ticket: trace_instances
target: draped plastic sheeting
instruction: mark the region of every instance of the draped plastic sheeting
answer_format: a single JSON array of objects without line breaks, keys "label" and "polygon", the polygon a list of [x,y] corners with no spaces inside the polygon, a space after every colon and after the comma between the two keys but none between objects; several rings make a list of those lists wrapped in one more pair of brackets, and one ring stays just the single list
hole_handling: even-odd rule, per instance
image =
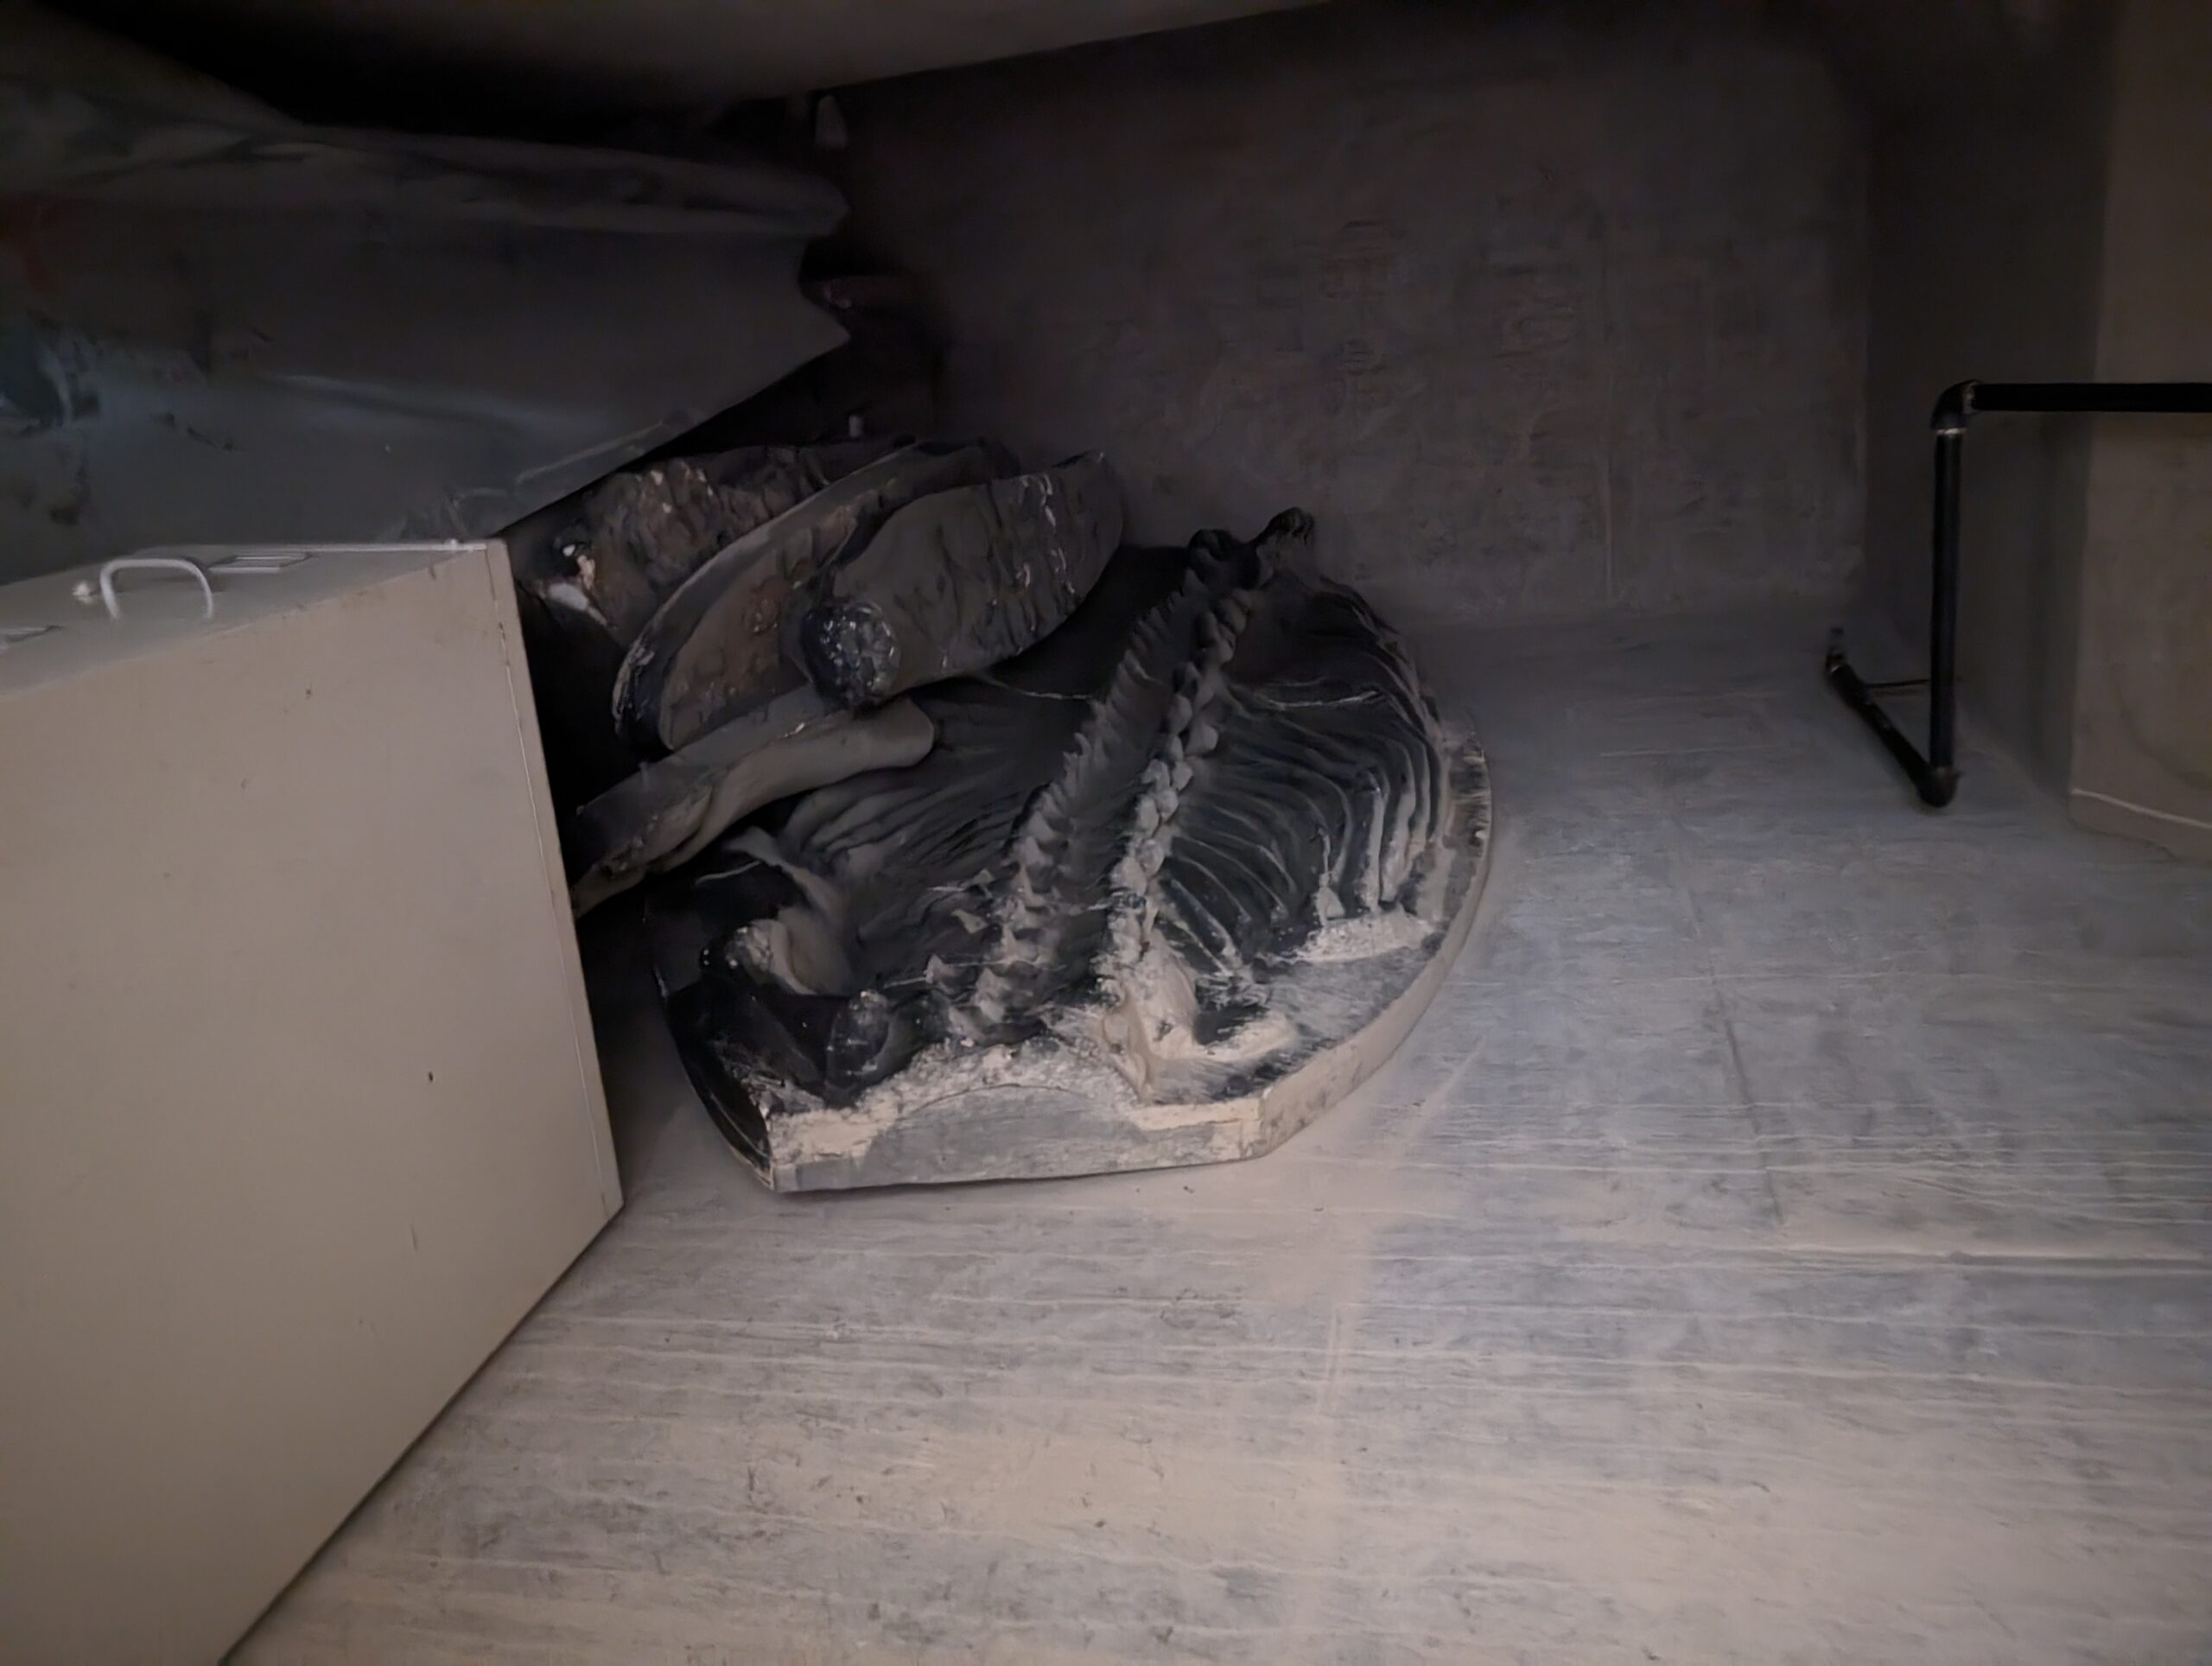
[{"label": "draped plastic sheeting", "polygon": [[843,340],[843,332],[797,290],[800,251],[842,217],[842,200],[823,181],[766,166],[721,166],[556,146],[305,127],[188,73],[39,13],[0,10],[0,578],[21,576],[162,542],[482,537],[653,448]]}]

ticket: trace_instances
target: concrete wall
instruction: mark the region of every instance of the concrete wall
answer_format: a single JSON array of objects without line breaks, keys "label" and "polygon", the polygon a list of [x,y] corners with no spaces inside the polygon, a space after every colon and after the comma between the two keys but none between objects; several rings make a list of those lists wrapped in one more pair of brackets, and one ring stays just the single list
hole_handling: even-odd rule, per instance
[{"label": "concrete wall", "polygon": [[[1977,79],[1948,79],[1930,102],[1888,114],[1874,129],[1871,171],[1866,547],[1870,591],[1915,643],[1924,643],[1929,582],[1931,408],[1941,390],[1960,380],[2086,380],[2096,375],[2107,105],[2104,41],[2099,13],[2079,6],[2012,61],[1992,60]],[[1959,650],[1962,692],[1978,718],[2050,784],[2063,781],[2069,764],[2078,588],[2091,429],[2088,418],[2005,416],[1977,423],[1967,443]]]},{"label": "concrete wall", "polygon": [[[2155,840],[2189,854],[2212,858],[2212,418],[2101,417],[2091,455],[2073,734],[2072,810],[2085,823]],[[2212,379],[2212,8],[2200,0],[2131,0],[2114,52],[2113,120],[2104,229],[2098,373],[2108,380]]]},{"label": "concrete wall", "polygon": [[1360,3],[861,89],[848,97],[856,228],[934,289],[950,334],[949,419],[1000,434],[1037,459],[1103,446],[1123,473],[1139,536],[1177,541],[1203,525],[1251,531],[1287,502],[1316,511],[1329,563],[1400,605],[1495,620],[1717,607],[1783,597],[1840,597],[1860,569],[1864,150],[1857,118],[1815,56],[1738,24],[1623,21],[1622,8],[1548,9],[1504,21],[1479,10]]}]

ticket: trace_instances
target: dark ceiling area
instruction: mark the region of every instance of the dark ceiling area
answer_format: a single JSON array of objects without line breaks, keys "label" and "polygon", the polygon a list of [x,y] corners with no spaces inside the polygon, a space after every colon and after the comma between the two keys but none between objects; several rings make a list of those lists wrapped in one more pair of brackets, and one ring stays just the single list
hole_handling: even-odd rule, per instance
[{"label": "dark ceiling area", "polygon": [[[755,137],[772,124],[743,107],[873,80],[1216,23],[1220,51],[1235,53],[1253,14],[1313,5],[1313,0],[838,0],[798,6],[766,0],[554,0],[449,4],[439,0],[176,0],[150,8],[120,0],[74,0],[60,9],[231,83],[301,119],[441,131],[620,141],[732,126]],[[1996,84],[2066,49],[2082,0],[1937,0],[1909,8],[1846,0],[1712,0],[1667,5],[1495,0],[1479,10],[1624,25],[1709,15],[1797,35],[1820,49],[1870,107],[1926,104],[1963,79]],[[1326,0],[1338,7],[1433,9],[1428,0]]]}]

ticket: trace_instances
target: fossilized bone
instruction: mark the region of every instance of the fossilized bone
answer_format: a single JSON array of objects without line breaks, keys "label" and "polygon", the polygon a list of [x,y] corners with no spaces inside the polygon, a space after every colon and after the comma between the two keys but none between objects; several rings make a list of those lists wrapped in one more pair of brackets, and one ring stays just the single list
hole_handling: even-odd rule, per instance
[{"label": "fossilized bone", "polygon": [[[1184,550],[1123,550],[1060,631],[990,673],[925,688],[912,696],[939,735],[926,758],[815,790],[709,868],[686,905],[696,968],[671,961],[687,1058],[709,1095],[770,1146],[778,1115],[908,1132],[916,1097],[1030,1091],[1057,1106],[1201,1103],[1282,1075],[1351,1032],[1419,970],[1470,892],[1487,810],[1478,756],[1446,734],[1402,645],[1355,594],[1313,575],[1308,518],[1288,511],[1251,544],[1208,533]],[[836,943],[810,960],[836,976],[784,976],[779,944]],[[1039,1172],[1019,1152],[1001,1171],[984,1154],[981,1172]],[[1380,969],[1360,987],[1336,969],[1355,963]]]}]

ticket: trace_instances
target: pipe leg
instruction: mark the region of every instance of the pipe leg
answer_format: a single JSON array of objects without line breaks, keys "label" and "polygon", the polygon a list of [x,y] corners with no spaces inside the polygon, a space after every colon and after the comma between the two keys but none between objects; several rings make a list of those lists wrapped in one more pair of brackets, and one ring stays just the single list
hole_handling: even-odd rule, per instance
[{"label": "pipe leg", "polygon": [[1936,807],[1948,804],[1955,794],[1958,775],[1955,762],[1955,684],[1957,601],[1964,426],[1939,428],[1935,441],[1929,631],[1929,730],[1924,778],[1915,774],[1923,800]]}]

